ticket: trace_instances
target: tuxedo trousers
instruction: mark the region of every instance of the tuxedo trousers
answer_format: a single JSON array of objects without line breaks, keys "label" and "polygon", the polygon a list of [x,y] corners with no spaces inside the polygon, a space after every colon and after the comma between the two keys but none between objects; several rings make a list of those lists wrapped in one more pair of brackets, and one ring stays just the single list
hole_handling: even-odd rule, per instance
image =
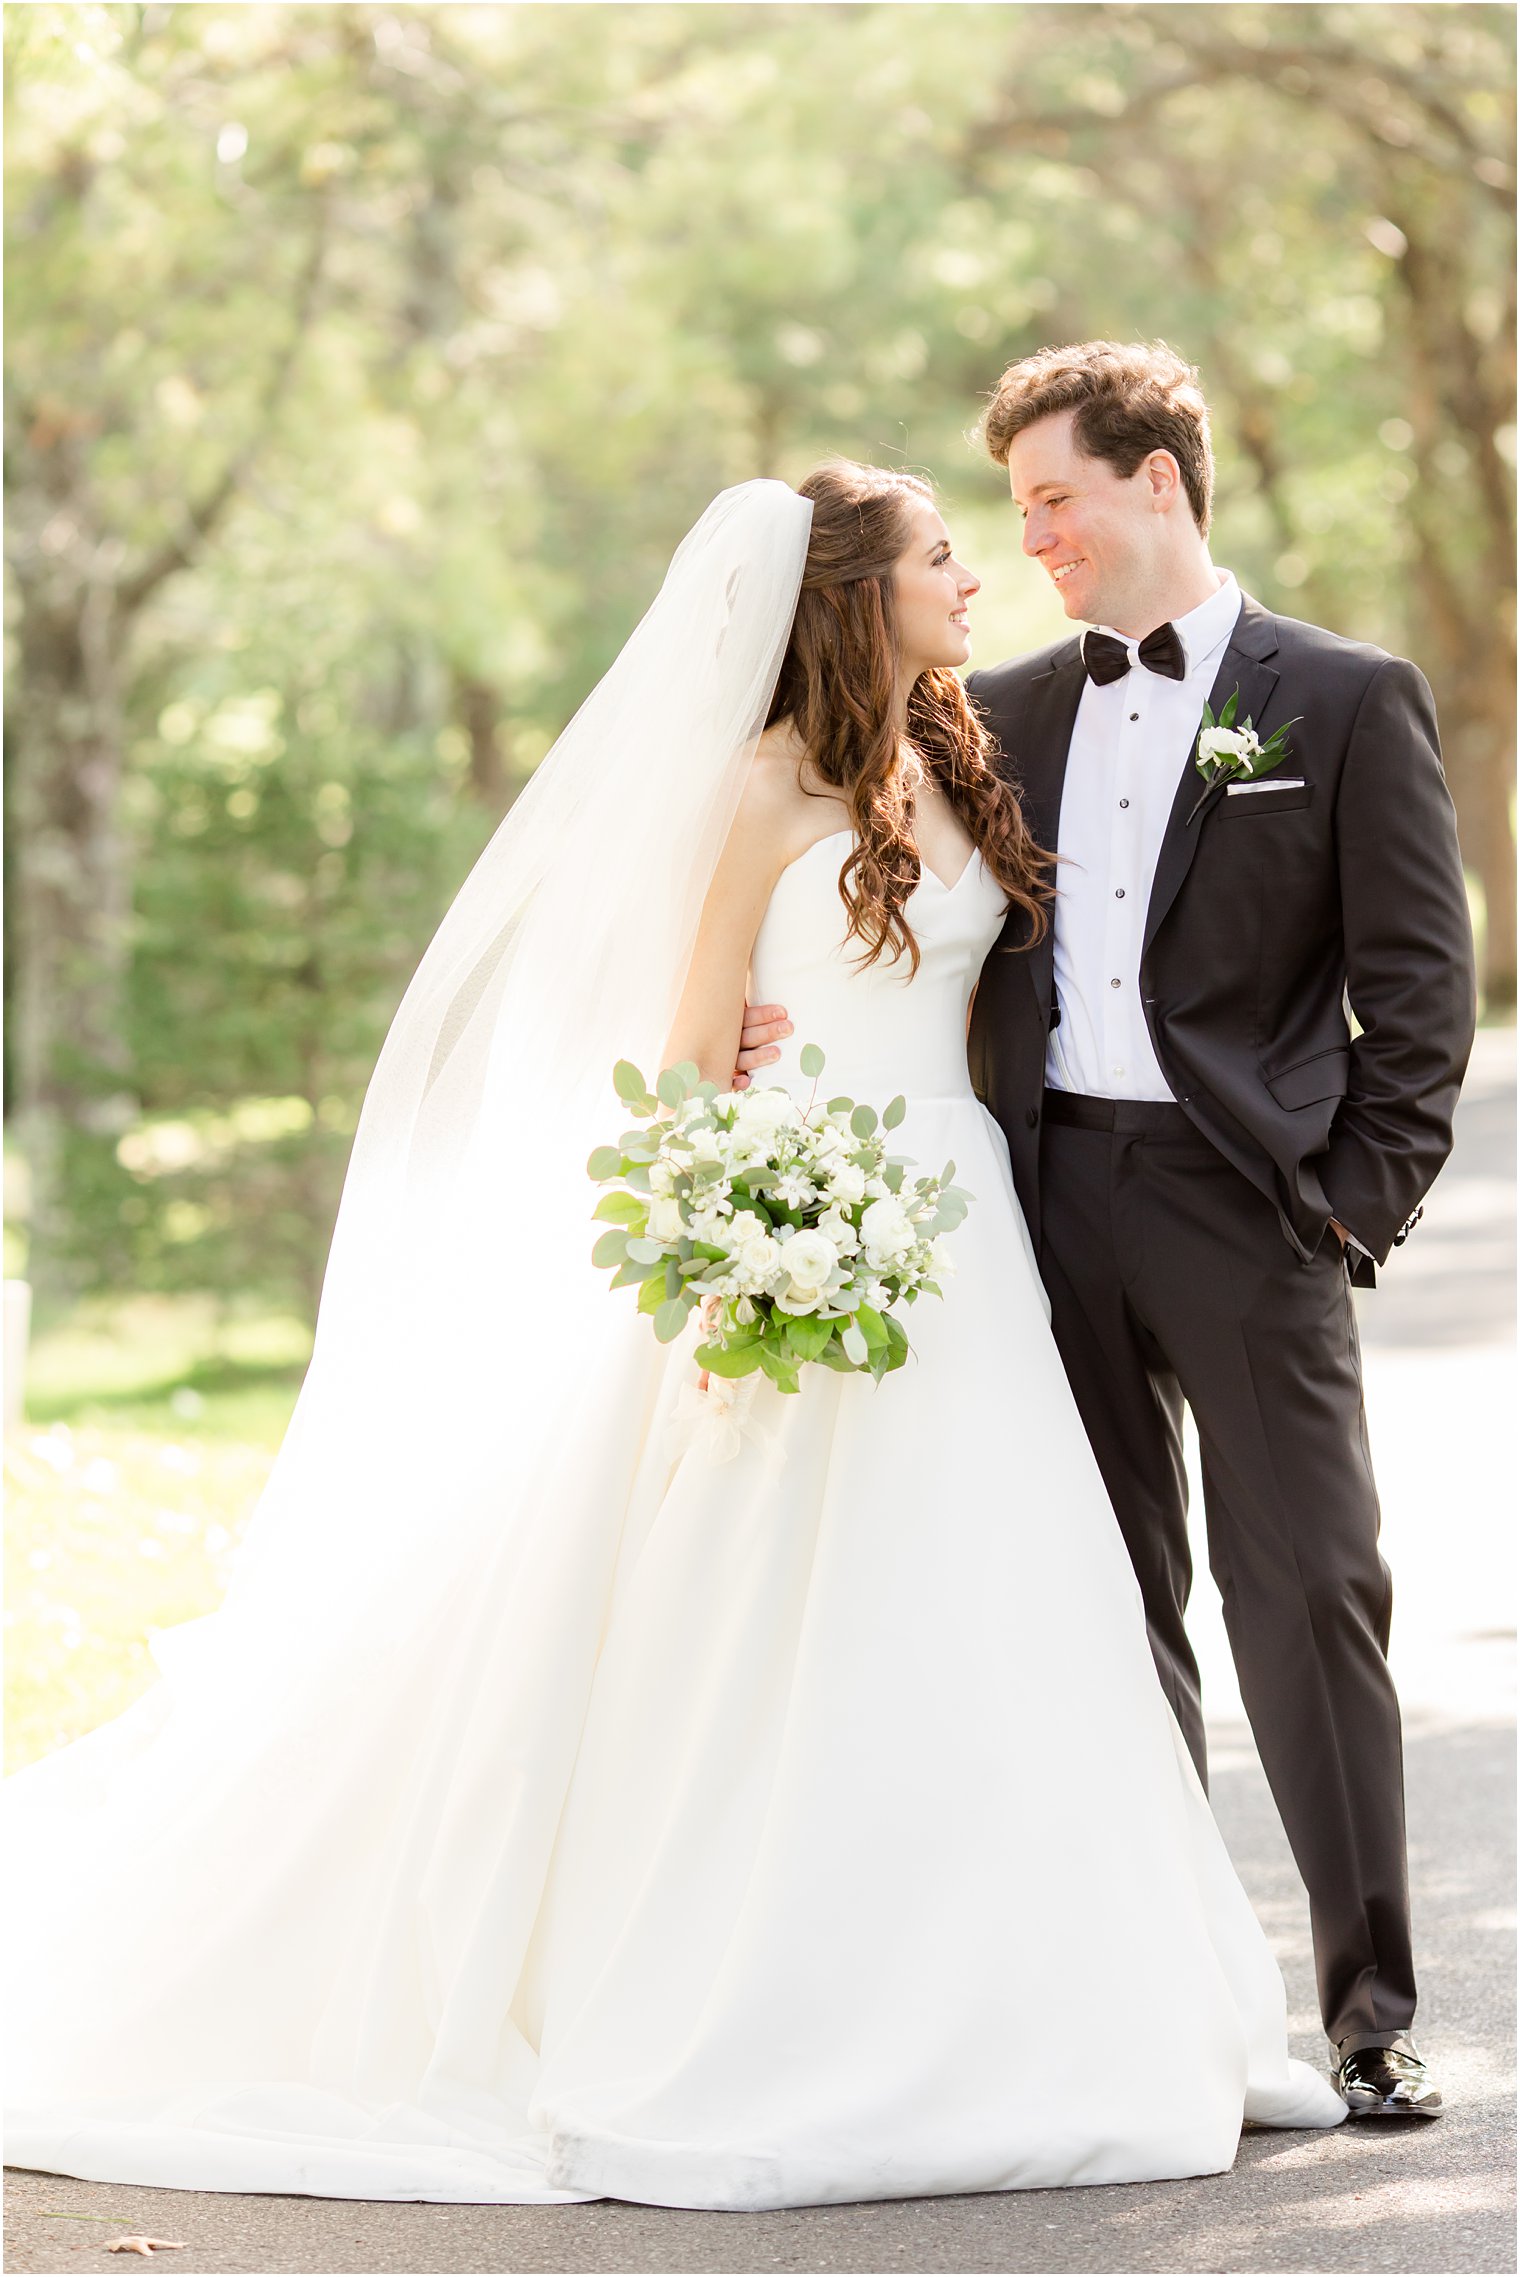
[{"label": "tuxedo trousers", "polygon": [[1307,1263],[1284,1237],[1275,1207],[1171,1104],[1098,1101],[1047,1092],[1042,1116],[1038,1253],[1056,1340],[1141,1586],[1156,1667],[1202,1778],[1207,1775],[1199,1675],[1183,1624],[1191,1583],[1182,1428],[1184,1402],[1193,1411],[1201,1446],[1209,1560],[1256,1745],[1310,1900],[1318,1987],[1328,2036],[1390,2037],[1411,2024],[1415,2003],[1406,1863],[1401,1723],[1387,1660],[1392,1580],[1378,1550],[1379,1509],[1366,1430],[1358,1338],[1345,1265],[1333,1230]]}]

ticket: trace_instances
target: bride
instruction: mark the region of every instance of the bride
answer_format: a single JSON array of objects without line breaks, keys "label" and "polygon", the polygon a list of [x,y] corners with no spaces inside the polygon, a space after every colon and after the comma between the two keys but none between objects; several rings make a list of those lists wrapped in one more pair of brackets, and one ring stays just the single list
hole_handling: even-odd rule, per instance
[{"label": "bride", "polygon": [[[908,477],[835,463],[801,486],[750,482],[719,497],[684,543],[652,609],[489,846],[430,947],[385,1044],[354,1146],[307,1384],[222,1612],[156,1640],[163,1681],[125,1717],[11,1782],[11,2162],[95,2180],[340,2197],[542,2203],[594,2196],[730,2209],[1197,2175],[1229,2168],[1243,2121],[1323,2128],[1345,2116],[1330,2085],[1286,2055],[1283,1982],[1232,1871],[1153,1671],[1137,1587],[1055,1352],[1000,1133],[971,1093],[964,1048],[969,997],[1011,899],[1039,908],[1047,872],[959,689],[973,593],[926,487]],[[808,1368],[798,1397],[761,1382],[740,1438],[689,1425],[697,1328],[666,1351],[592,1269],[586,1152],[613,1129],[612,1062],[689,1060],[730,1081],[746,986],[796,1015],[776,1078],[796,1087],[801,1044],[821,1044],[834,1090],[909,1101],[900,1143],[974,1193],[943,1302],[914,1308],[912,1361],[882,1383]]]}]

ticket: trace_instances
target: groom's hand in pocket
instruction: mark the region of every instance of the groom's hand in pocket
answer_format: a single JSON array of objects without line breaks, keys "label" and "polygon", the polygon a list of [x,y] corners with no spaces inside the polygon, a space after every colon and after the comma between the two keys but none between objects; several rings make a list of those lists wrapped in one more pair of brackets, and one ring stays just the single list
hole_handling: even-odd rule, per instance
[{"label": "groom's hand in pocket", "polygon": [[781,1056],[776,1045],[793,1031],[784,1006],[772,1004],[752,1005],[745,1003],[739,1050],[732,1088],[738,1091],[748,1088],[753,1072],[776,1061]]}]

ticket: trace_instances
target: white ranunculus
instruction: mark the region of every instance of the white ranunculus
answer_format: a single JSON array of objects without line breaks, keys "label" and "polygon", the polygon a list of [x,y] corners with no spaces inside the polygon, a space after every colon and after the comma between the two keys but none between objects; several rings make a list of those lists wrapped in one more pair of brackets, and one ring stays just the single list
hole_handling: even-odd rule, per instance
[{"label": "white ranunculus", "polygon": [[865,1195],[874,1199],[887,1198],[892,1197],[892,1191],[884,1177],[877,1175],[867,1177],[865,1184]]},{"label": "white ranunculus", "polygon": [[747,1241],[735,1251],[732,1263],[737,1285],[747,1294],[761,1294],[780,1269],[780,1244],[770,1235],[761,1235]]},{"label": "white ranunculus", "polygon": [[816,1296],[825,1288],[838,1269],[838,1252],[833,1242],[820,1231],[809,1229],[792,1233],[778,1245],[777,1271],[785,1274],[790,1283],[790,1292],[794,1297]]},{"label": "white ranunculus", "polygon": [[673,1196],[655,1195],[651,1200],[648,1213],[647,1232],[650,1239],[663,1242],[676,1241],[682,1237],[686,1229],[680,1203]]},{"label": "white ranunculus", "polygon": [[672,1164],[664,1160],[657,1160],[648,1166],[650,1192],[657,1196],[669,1196],[674,1190],[676,1171]]},{"label": "white ranunculus", "polygon": [[832,1201],[848,1207],[859,1203],[865,1198],[867,1187],[866,1175],[856,1163],[845,1161],[832,1165],[828,1173],[828,1186]]},{"label": "white ranunculus", "polygon": [[861,1232],[871,1262],[890,1262],[906,1253],[915,1244],[916,1232],[906,1210],[896,1197],[888,1195],[871,1202],[862,1217]]},{"label": "white ranunculus", "polygon": [[726,1229],[726,1239],[736,1249],[748,1241],[763,1236],[769,1236],[769,1223],[753,1210],[746,1209],[734,1213]]},{"label": "white ranunculus", "polygon": [[725,1158],[726,1135],[709,1130],[700,1130],[692,1134],[691,1145],[693,1161],[699,1164],[721,1164]]},{"label": "white ranunculus", "polygon": [[952,1251],[943,1236],[937,1236],[931,1241],[928,1262],[929,1275],[937,1280],[957,1270]]},{"label": "white ranunculus", "polygon": [[830,1207],[820,1218],[815,1229],[842,1255],[854,1255],[860,1247],[860,1238],[848,1216],[838,1208]]}]

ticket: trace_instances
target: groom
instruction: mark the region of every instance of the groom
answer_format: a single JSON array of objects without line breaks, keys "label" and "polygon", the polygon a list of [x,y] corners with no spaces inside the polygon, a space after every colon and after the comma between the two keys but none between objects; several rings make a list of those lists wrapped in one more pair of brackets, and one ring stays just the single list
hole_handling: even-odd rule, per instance
[{"label": "groom", "polygon": [[[1194,371],[1164,348],[1095,342],[1036,354],[1003,374],[984,423],[988,451],[1007,471],[1027,553],[1051,578],[1082,636],[970,676],[968,687],[1019,785],[1034,837],[1060,856],[1053,929],[1031,948],[1016,916],[987,957],[969,1039],[974,1082],[1005,1133],[1064,1362],[1140,1582],[1158,1671],[1201,1775],[1206,1767],[1198,1673],[1182,1621],[1191,1582],[1181,1419],[1191,1405],[1201,1441],[1210,1556],[1252,1731],[1310,1898],[1319,1991],[1341,2090],[1355,2114],[1433,2116],[1442,2100],[1408,2034],[1416,2003],[1407,1890],[1399,1712],[1386,1661],[1392,1586],[1381,1557],[1351,1294],[1408,1234],[1451,1144],[1451,1117],[1474,1031],[1474,975],[1463,878],[1427,683],[1409,662],[1263,609],[1212,563],[1207,546],[1213,471],[1206,406]],[[1267,745],[1285,727],[1276,763],[1200,744],[1205,702],[1215,719],[1233,698],[1233,733]],[[739,1066],[761,1065],[769,1032],[756,1019]]]}]

